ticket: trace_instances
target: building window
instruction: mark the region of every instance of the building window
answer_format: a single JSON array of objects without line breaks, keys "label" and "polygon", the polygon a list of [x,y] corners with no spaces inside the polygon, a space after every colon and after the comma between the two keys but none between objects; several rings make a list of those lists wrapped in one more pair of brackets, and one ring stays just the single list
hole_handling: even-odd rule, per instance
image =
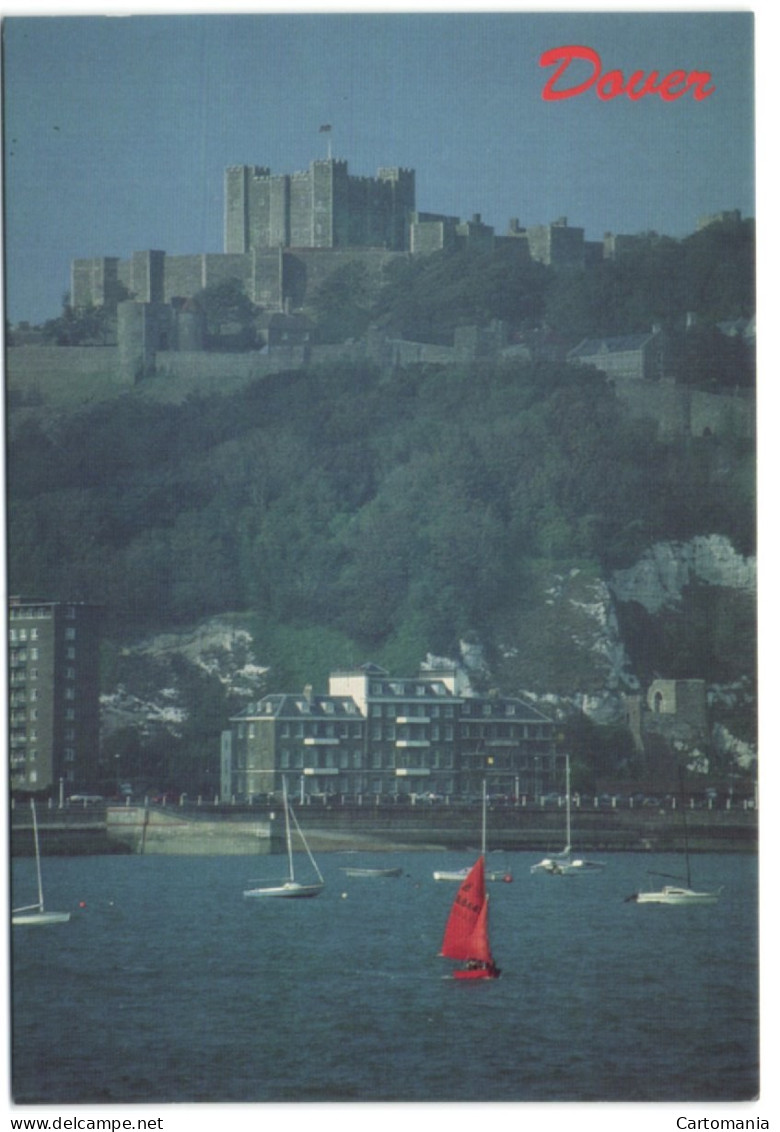
[{"label": "building window", "polygon": [[65,629],[65,640],[75,640],[76,636],[76,630],[73,626]]}]

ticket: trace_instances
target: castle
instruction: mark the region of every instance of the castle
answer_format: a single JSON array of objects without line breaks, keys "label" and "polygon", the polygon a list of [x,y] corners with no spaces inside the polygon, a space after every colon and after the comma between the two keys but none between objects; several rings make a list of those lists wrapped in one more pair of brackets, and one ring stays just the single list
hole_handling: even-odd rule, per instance
[{"label": "castle", "polygon": [[586,242],[583,228],[569,226],[566,218],[526,229],[514,218],[502,237],[476,213],[470,220],[416,210],[415,170],[393,167],[380,168],[375,178],[350,175],[347,162],[330,158],[313,161],[305,172],[275,175],[265,166],[231,166],[224,173],[224,252],[171,256],[160,250],[137,251],[127,261],[112,256],[73,260],[71,272],[71,304],[78,309],[102,306],[114,307],[129,298],[141,303],[166,304],[191,298],[200,290],[229,279],[239,279],[249,299],[269,311],[281,312],[300,308],[329,274],[347,262],[360,261],[368,270],[369,286],[379,287],[389,264],[398,257],[429,254],[447,248],[470,246],[490,251],[507,242],[519,255],[555,267],[580,269],[599,258],[613,258],[632,237],[615,237],[608,233],[602,242]]},{"label": "castle", "polygon": [[[581,271],[603,259],[616,259],[630,252],[647,236],[605,234],[602,241],[586,241],[584,228],[570,226],[565,216],[544,225],[524,227],[514,218],[501,236],[476,213],[470,220],[416,210],[415,170],[396,167],[381,167],[374,178],[351,175],[346,161],[328,158],[312,161],[305,172],[275,175],[266,166],[230,166],[224,173],[224,252],[172,256],[161,250],[136,251],[127,261],[113,256],[72,261],[71,302],[74,308],[107,307],[117,313],[117,378],[128,383],[149,372],[201,374],[229,372],[251,377],[308,364],[312,355],[306,331],[291,314],[305,308],[327,277],[348,264],[361,264],[367,291],[375,294],[385,282],[389,266],[399,259],[465,247],[491,252],[505,246],[522,258],[561,270]],[[637,415],[656,417],[663,435],[754,434],[752,401],[694,390],[664,379],[663,336],[654,332],[615,339],[583,340],[566,358],[600,368]],[[362,342],[316,347],[318,359],[355,360],[367,357],[386,367],[423,362],[444,364],[486,354],[530,356],[527,346],[509,346],[502,323],[484,327],[459,327],[452,347],[394,340],[368,333]],[[237,279],[249,299],[262,309],[268,349],[222,356],[204,352],[205,329],[202,311],[192,300],[201,289]],[[742,220],[738,210],[700,218],[698,226]]]}]

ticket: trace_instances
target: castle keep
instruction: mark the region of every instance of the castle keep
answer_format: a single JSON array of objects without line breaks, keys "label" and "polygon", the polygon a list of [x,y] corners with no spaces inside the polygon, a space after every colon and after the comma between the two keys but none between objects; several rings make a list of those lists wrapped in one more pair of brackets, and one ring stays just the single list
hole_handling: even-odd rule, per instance
[{"label": "castle keep", "polygon": [[327,159],[312,162],[307,171],[290,175],[272,175],[270,169],[253,166],[229,167],[225,175],[225,252],[241,254],[268,248],[287,247],[324,248],[349,247],[376,247],[403,252],[408,246],[407,220],[415,208],[415,175],[413,169],[379,168],[376,178],[351,176],[346,161]]}]

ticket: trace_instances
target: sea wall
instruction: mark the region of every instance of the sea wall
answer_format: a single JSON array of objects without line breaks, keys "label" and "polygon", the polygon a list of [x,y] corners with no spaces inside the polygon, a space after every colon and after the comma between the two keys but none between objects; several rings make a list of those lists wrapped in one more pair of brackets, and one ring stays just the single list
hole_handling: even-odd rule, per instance
[{"label": "sea wall", "polygon": [[[285,852],[283,812],[261,808],[150,806],[140,804],[77,812],[53,810],[39,813],[41,850],[44,855],[100,853],[195,855],[265,855]],[[376,806],[367,801],[363,806],[307,805],[298,814],[313,853],[352,850],[375,851],[479,849],[480,808],[442,805]],[[572,814],[575,848],[583,852],[683,852],[684,828],[680,811],[662,807],[634,808],[605,805],[575,808]],[[564,848],[565,811],[561,806],[504,806],[490,808],[488,819],[490,849],[552,851]],[[758,843],[757,810],[736,806],[731,809],[691,809],[685,816],[691,852],[757,852]],[[33,845],[29,812],[16,808],[12,813],[12,855],[32,855]]]}]

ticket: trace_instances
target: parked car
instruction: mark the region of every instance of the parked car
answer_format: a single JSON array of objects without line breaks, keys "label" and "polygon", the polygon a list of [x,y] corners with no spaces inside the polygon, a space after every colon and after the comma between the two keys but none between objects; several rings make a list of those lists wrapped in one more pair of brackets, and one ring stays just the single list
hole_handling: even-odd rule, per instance
[{"label": "parked car", "polygon": [[68,797],[68,801],[75,804],[92,805],[102,804],[105,800],[102,795],[84,794],[73,794]]}]

